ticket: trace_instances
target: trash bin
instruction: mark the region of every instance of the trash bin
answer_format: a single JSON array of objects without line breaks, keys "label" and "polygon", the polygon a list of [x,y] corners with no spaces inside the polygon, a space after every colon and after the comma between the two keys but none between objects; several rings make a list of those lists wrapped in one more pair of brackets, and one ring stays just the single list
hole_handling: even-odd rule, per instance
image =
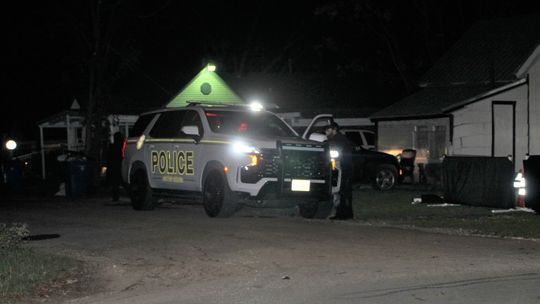
[{"label": "trash bin", "polygon": [[525,206],[535,210],[536,213],[540,213],[540,155],[531,155],[528,159],[524,161],[524,174],[526,185]]},{"label": "trash bin", "polygon": [[4,161],[0,162],[0,166],[1,182],[3,191],[10,193],[19,193],[23,191],[23,172],[21,163],[17,160],[12,160],[8,161]]},{"label": "trash bin", "polygon": [[66,166],[66,179],[65,188],[67,197],[75,198],[94,193],[96,188],[95,183],[96,185],[97,166],[94,161],[81,159],[77,159],[75,160],[68,160],[65,162]]}]

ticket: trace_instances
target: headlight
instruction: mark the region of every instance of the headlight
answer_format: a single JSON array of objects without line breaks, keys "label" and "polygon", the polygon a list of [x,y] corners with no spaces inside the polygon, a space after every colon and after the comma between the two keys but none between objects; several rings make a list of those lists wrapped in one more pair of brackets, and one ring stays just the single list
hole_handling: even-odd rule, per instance
[{"label": "headlight", "polygon": [[334,159],[337,159],[339,156],[339,152],[336,150],[330,150],[330,157]]}]

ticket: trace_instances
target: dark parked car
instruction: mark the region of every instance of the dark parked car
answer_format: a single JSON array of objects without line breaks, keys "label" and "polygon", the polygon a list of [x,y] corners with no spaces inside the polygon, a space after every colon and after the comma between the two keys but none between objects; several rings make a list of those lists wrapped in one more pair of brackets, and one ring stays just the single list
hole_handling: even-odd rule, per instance
[{"label": "dark parked car", "polygon": [[376,151],[364,149],[360,146],[355,146],[353,154],[354,178],[354,182],[371,183],[374,189],[385,191],[386,190],[391,190],[397,184],[400,171],[398,161],[396,157],[392,155]]},{"label": "dark parked car", "polygon": [[[349,140],[354,147],[353,157],[354,177],[354,182],[366,183],[370,183],[374,189],[385,191],[393,189],[400,179],[400,168],[398,160],[395,156],[386,153],[375,151],[365,147],[374,147],[374,135],[373,131],[346,127],[339,129]],[[303,138],[308,138],[314,133],[324,133],[323,127],[327,125],[333,120],[332,115],[326,114],[316,116],[303,134]]]}]

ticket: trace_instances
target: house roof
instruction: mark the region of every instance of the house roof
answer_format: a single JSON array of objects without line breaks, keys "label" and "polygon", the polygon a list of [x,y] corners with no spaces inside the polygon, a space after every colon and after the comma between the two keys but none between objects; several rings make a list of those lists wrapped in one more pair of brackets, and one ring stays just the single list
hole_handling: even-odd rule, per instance
[{"label": "house roof", "polygon": [[431,86],[444,86],[458,84],[483,84],[493,82],[510,82],[517,79],[516,74],[519,69],[532,54],[540,43],[540,16],[532,16],[508,19],[498,19],[478,22],[424,75],[420,82],[420,87]]},{"label": "house roof", "polygon": [[387,118],[396,118],[417,117],[434,116],[444,114],[444,109],[452,105],[471,98],[490,90],[491,86],[485,85],[478,86],[464,86],[442,87],[429,87],[421,90],[416,93],[405,98],[398,102],[393,104],[386,108],[373,114],[370,118],[375,120]]},{"label": "house roof", "polygon": [[518,71],[527,65],[540,43],[540,16],[531,16],[518,19],[499,19],[478,22],[425,74],[420,82],[421,90],[373,114],[370,118],[375,120],[388,119],[399,119],[411,117],[422,117],[442,115],[451,109],[486,96],[490,92],[497,92],[503,89],[517,85],[521,85],[523,81],[518,79]]}]

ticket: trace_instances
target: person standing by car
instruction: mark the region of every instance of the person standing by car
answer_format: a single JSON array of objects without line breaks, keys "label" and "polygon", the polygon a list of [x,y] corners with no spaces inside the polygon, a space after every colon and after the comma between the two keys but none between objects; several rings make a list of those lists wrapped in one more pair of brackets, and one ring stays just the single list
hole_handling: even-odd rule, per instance
[{"label": "person standing by car", "polygon": [[121,164],[123,156],[122,153],[124,142],[124,138],[121,132],[116,132],[113,136],[113,143],[110,144],[108,156],[107,167],[107,178],[108,184],[111,188],[112,196],[112,201],[119,201],[119,189],[122,180],[121,175]]},{"label": "person standing by car", "polygon": [[341,184],[339,192],[339,200],[336,197],[335,204],[337,200],[337,206],[335,206],[335,215],[331,216],[330,219],[336,219],[343,220],[352,219],[354,216],[352,205],[352,187],[353,165],[352,155],[353,151],[352,145],[346,137],[339,132],[339,125],[333,121],[325,127],[325,133],[328,139],[328,142],[331,148],[338,151],[339,155],[341,175]]}]

